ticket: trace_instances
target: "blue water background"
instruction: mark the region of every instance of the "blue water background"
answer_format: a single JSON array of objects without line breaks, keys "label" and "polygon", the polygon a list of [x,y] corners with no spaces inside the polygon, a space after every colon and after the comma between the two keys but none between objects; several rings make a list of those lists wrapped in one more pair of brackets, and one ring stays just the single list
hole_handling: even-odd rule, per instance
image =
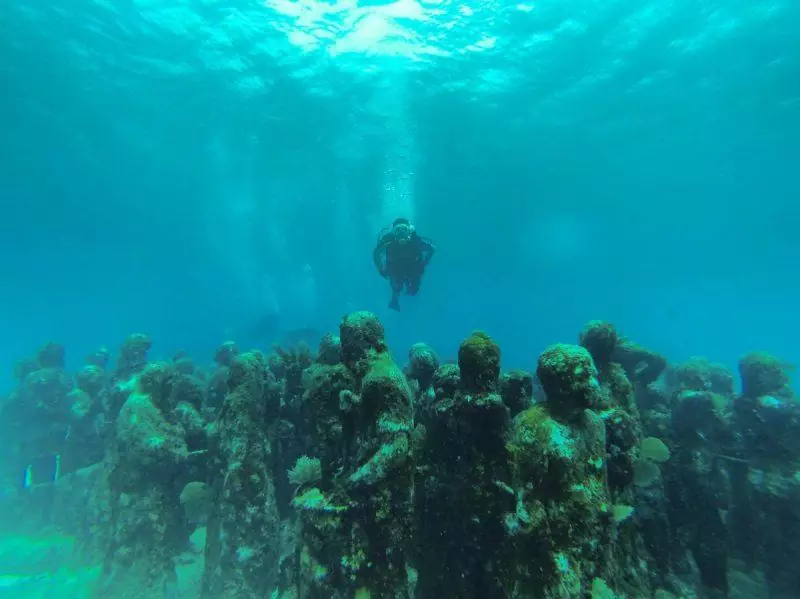
[{"label": "blue water background", "polygon": [[[575,340],[584,322],[594,318],[610,320],[624,333],[676,361],[700,354],[734,367],[741,353],[759,348],[799,364],[800,246],[800,4],[776,1],[538,2],[533,4],[428,2],[366,3],[200,2],[5,1],[0,15],[0,392],[11,387],[11,365],[50,338],[66,344],[71,367],[99,345],[115,349],[129,332],[151,334],[156,358],[185,348],[201,362],[211,360],[215,346],[231,336],[245,346],[268,343],[253,327],[262,314],[277,312],[282,331],[301,326],[334,331],[343,312],[370,309],[383,318],[392,345],[400,357],[414,341],[428,341],[447,359],[470,330],[482,328],[500,341],[506,367],[530,367],[548,343]],[[417,298],[403,299],[401,313],[387,311],[388,285],[375,274],[370,255],[379,229],[398,214],[410,216],[439,249]]]}]

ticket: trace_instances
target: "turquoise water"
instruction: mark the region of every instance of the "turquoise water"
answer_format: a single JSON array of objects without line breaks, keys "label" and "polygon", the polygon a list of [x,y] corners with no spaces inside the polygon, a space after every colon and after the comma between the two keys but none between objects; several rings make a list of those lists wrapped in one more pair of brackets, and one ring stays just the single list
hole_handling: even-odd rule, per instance
[{"label": "turquoise water", "polygon": [[[12,365],[51,338],[65,344],[70,368],[99,346],[117,347],[127,334],[141,331],[153,336],[153,357],[169,357],[180,349],[210,361],[219,343],[234,336],[242,347],[266,345],[297,329],[334,330],[344,312],[365,308],[380,315],[394,349],[424,340],[450,358],[466,333],[478,327],[491,333],[503,349],[504,367],[532,367],[543,346],[573,339],[586,321],[599,317],[675,362],[700,354],[733,368],[741,354],[759,348],[798,363],[797,331],[800,206],[800,3],[784,0],[537,1],[533,2],[206,0],[8,0],[0,8],[0,392],[12,388]],[[378,233],[398,215],[411,218],[439,249],[416,298],[403,298],[402,312],[388,311],[386,282],[376,275],[370,256]],[[0,571],[0,598],[9,575],[35,586],[69,565]]]}]

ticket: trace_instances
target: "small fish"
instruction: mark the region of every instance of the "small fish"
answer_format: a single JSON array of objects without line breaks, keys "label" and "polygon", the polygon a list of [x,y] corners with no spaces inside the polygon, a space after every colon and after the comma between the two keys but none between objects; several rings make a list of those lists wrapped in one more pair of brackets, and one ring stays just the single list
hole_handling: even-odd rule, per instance
[{"label": "small fish", "polygon": [[23,488],[27,489],[42,484],[46,484],[55,483],[60,478],[61,470],[61,454],[50,454],[39,458],[26,466],[23,476]]}]

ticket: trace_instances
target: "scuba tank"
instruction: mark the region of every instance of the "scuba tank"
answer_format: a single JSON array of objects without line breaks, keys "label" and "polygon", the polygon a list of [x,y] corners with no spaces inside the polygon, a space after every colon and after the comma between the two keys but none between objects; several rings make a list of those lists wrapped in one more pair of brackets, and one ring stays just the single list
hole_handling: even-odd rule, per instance
[{"label": "scuba tank", "polygon": [[385,236],[389,234],[392,230],[391,227],[384,227],[379,233],[377,239],[376,246],[380,246]]}]

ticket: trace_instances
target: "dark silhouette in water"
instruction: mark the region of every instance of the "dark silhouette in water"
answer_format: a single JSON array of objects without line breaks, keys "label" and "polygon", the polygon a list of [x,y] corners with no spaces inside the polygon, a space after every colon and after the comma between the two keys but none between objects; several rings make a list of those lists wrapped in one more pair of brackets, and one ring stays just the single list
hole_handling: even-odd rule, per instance
[{"label": "dark silhouette in water", "polygon": [[390,309],[399,310],[399,297],[405,288],[408,294],[413,296],[417,294],[425,269],[435,253],[435,247],[431,241],[418,235],[415,228],[407,218],[397,218],[390,229],[382,231],[373,253],[373,258],[375,265],[382,277],[389,279],[392,291],[392,297],[389,304]]},{"label": "dark silhouette in water", "polygon": [[317,347],[322,337],[322,333],[315,329],[310,327],[302,327],[300,328],[292,329],[280,335],[278,345],[285,347],[293,347],[304,344],[312,348]]},{"label": "dark silhouette in water", "polygon": [[248,330],[248,338],[259,344],[273,344],[283,347],[292,347],[304,344],[315,348],[323,337],[321,332],[311,327],[284,328],[286,323],[281,322],[280,315],[276,312],[271,312],[261,316]]},{"label": "dark silhouette in water", "polygon": [[252,325],[249,329],[249,334],[256,338],[262,339],[267,338],[271,339],[276,337],[281,325],[281,321],[280,316],[277,311],[270,311],[260,316]]}]

